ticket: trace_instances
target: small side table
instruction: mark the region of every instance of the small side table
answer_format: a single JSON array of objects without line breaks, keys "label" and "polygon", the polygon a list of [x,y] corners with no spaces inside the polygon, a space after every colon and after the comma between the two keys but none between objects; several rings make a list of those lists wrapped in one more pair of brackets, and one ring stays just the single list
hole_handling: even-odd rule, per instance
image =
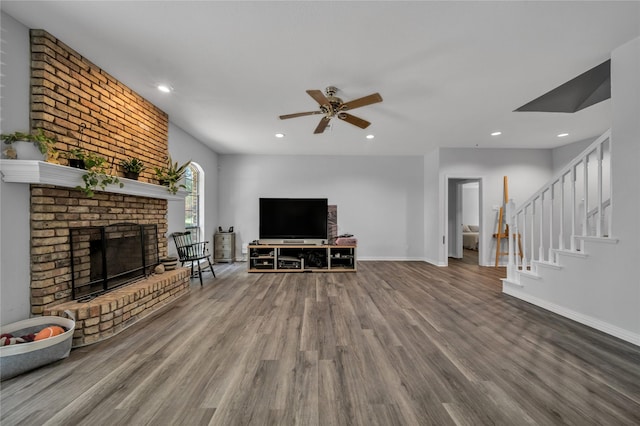
[{"label": "small side table", "polygon": [[235,233],[231,232],[219,232],[214,235],[214,262],[219,263],[233,263],[235,260]]}]

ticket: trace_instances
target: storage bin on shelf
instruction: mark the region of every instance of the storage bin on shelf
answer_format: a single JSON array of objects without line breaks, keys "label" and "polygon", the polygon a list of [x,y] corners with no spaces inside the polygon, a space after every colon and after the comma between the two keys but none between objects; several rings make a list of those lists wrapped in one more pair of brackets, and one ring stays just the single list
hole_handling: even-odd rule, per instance
[{"label": "storage bin on shelf", "polygon": [[0,327],[0,334],[8,333],[19,336],[37,332],[48,326],[57,325],[67,329],[64,333],[38,341],[15,344],[0,347],[0,380],[4,380],[67,357],[70,353],[75,325],[75,319],[70,311],[64,311],[69,318],[57,316],[47,316],[35,317],[9,324]]}]

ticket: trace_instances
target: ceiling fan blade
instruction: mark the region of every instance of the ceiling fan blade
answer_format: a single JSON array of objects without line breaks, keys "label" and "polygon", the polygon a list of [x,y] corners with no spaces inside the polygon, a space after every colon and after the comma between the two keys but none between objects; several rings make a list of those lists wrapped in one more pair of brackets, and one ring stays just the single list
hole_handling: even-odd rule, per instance
[{"label": "ceiling fan blade", "polygon": [[354,125],[363,129],[367,128],[371,123],[365,120],[347,113],[341,112],[336,116],[340,119]]},{"label": "ceiling fan blade", "polygon": [[327,116],[323,117],[316,128],[314,132],[314,134],[318,134],[323,133],[327,126],[328,126],[330,119],[330,117],[325,117]]},{"label": "ceiling fan blade", "polygon": [[320,105],[330,105],[330,102],[320,90],[307,90],[306,92]]},{"label": "ceiling fan blade", "polygon": [[375,103],[382,102],[383,99],[379,93],[375,93],[370,95],[360,98],[343,103],[340,108],[342,110],[351,110],[357,108]]},{"label": "ceiling fan blade", "polygon": [[313,111],[309,112],[306,112],[296,113],[284,115],[279,116],[280,119],[287,119],[299,117],[303,116],[321,114],[322,112],[320,111]]}]

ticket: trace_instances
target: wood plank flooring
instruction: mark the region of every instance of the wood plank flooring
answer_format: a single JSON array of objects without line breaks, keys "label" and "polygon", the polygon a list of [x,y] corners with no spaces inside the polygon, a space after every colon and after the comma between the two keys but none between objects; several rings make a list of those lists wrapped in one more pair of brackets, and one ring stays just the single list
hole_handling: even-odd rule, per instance
[{"label": "wood plank flooring", "polygon": [[73,350],[67,359],[0,383],[0,424],[7,425],[469,425],[640,425],[640,348],[588,328],[500,293],[503,269],[488,268],[450,259],[446,269],[419,262],[358,262],[358,273],[247,274],[245,264],[216,265],[217,279],[206,280],[203,288],[194,279],[191,294],[107,341]]}]

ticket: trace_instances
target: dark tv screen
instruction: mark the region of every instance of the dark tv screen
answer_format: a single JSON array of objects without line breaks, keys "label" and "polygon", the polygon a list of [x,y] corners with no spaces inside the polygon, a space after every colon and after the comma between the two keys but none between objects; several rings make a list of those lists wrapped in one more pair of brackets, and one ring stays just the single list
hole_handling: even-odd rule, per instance
[{"label": "dark tv screen", "polygon": [[260,239],[327,239],[327,212],[328,202],[326,198],[260,198],[259,227]]}]

